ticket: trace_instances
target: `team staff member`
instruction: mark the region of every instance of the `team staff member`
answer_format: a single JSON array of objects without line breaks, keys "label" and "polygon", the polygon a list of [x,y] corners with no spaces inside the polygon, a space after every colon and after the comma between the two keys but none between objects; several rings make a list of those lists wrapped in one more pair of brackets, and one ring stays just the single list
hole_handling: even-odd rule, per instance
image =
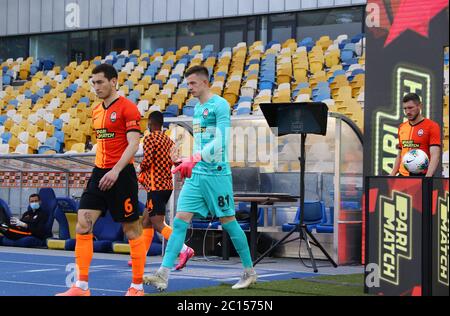
[{"label": "team staff member", "polygon": [[[155,228],[167,241],[172,233],[172,227],[168,226],[165,222],[166,205],[169,200],[173,190],[173,185],[171,169],[173,165],[171,157],[171,152],[174,148],[174,143],[162,130],[164,119],[163,114],[158,111],[154,111],[149,116],[149,124],[150,134],[144,138],[144,158],[140,165],[140,169],[139,182],[143,185],[147,192],[147,199],[146,210],[143,217],[143,233],[146,250],[150,249],[154,233]],[[180,270],[185,266],[188,260],[194,256],[194,250],[184,244],[180,256],[179,263],[175,269]]]},{"label": "team staff member", "polygon": [[[6,214],[0,214],[0,231],[3,235],[12,240],[17,240],[29,236],[33,236],[42,240],[46,238],[45,225],[48,219],[47,214],[41,209],[40,204],[40,198],[38,194],[31,194],[29,197],[29,209],[24,213],[20,219],[14,217],[9,220],[9,224],[1,221],[2,217],[6,218]],[[2,212],[1,208],[0,212]]]},{"label": "team staff member", "polygon": [[92,73],[92,83],[97,95],[103,102],[94,107],[92,117],[93,125],[97,138],[97,150],[94,169],[90,180],[81,198],[76,229],[76,243],[75,254],[79,275],[75,285],[67,291],[58,295],[65,296],[89,296],[88,277],[89,268],[93,255],[93,228],[96,221],[100,216],[104,216],[106,211],[110,212],[114,221],[122,223],[124,232],[129,241],[132,261],[132,283],[125,296],[144,296],[142,283],[146,254],[138,210],[138,183],[135,169],[133,163],[133,158],[139,147],[140,135],[140,114],[136,105],[125,98],[118,95],[116,88],[118,75],[113,65],[103,64],[96,67]]},{"label": "team staff member", "polygon": [[408,120],[400,125],[398,130],[399,148],[397,157],[395,161],[393,169],[390,175],[394,177],[398,173],[402,176],[409,176],[411,175],[401,163],[404,155],[409,151],[413,149],[421,149],[427,154],[430,160],[428,169],[422,174],[418,174],[427,177],[432,177],[437,169],[440,160],[441,150],[441,143],[440,128],[437,123],[427,118],[424,118],[421,112],[423,107],[419,96],[414,93],[409,93],[403,97],[403,110]]}]

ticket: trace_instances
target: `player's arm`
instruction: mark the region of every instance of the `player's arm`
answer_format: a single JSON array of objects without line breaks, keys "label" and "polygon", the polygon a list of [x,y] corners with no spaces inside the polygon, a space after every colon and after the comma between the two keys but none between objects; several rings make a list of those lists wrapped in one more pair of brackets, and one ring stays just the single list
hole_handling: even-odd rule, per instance
[{"label": "player's arm", "polygon": [[426,175],[426,177],[432,177],[434,174],[438,166],[440,159],[441,152],[440,147],[441,146],[431,146],[430,149],[430,162]]},{"label": "player's arm", "polygon": [[121,171],[129,164],[131,160],[135,155],[139,148],[140,132],[136,131],[129,131],[127,134],[127,138],[128,144],[120,159],[112,169],[112,170],[105,174],[101,180],[100,179],[99,186],[100,190],[104,191],[108,190],[113,186],[117,179]]},{"label": "player's arm", "polygon": [[146,136],[144,139],[144,143],[143,147],[144,157],[140,165],[140,171],[143,172],[151,168],[150,167],[152,162],[152,146],[151,141],[149,136]]},{"label": "player's arm", "polygon": [[393,168],[390,174],[392,176],[396,176],[399,171],[401,160],[401,150],[398,150],[398,153],[396,159],[394,163]]},{"label": "player's arm", "polygon": [[395,176],[398,174],[400,167],[401,161],[402,157],[401,159],[402,144],[400,140],[400,127],[399,127],[397,136],[399,137],[397,138],[399,143],[397,144],[398,152],[396,159],[394,163],[393,168],[390,174],[390,176]]},{"label": "player's arm", "polygon": [[430,129],[430,162],[426,175],[426,177],[432,177],[434,174],[438,166],[440,161],[441,149],[441,131],[440,127],[437,123],[433,122]]}]

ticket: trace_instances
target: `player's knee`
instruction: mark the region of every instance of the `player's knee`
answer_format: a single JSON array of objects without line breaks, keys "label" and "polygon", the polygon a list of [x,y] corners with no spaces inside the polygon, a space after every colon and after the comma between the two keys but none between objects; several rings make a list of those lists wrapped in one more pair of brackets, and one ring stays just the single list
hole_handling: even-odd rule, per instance
[{"label": "player's knee", "polygon": [[226,224],[235,220],[236,220],[235,216],[226,216],[228,217],[223,217],[219,218],[219,219],[221,223],[222,224]]},{"label": "player's knee", "polygon": [[129,240],[132,240],[137,239],[141,236],[142,232],[141,228],[138,224],[138,221],[131,223],[124,223],[123,225],[123,229],[124,233]]},{"label": "player's knee", "polygon": [[152,227],[153,227],[158,231],[160,232],[166,225],[164,219],[164,217],[158,216],[153,216],[155,217],[151,217],[151,221]]},{"label": "player's knee", "polygon": [[151,228],[153,227],[152,221],[151,221],[150,217],[147,216],[142,219],[142,225],[144,229]]},{"label": "player's knee", "polygon": [[78,221],[76,227],[76,233],[82,235],[86,235],[92,233],[92,225],[89,224],[89,223],[82,221]]}]

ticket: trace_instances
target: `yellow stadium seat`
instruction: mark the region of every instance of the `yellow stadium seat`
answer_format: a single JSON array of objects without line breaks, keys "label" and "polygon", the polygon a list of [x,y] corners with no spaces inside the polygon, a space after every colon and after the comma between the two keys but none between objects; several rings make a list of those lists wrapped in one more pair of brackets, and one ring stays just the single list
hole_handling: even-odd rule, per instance
[{"label": "yellow stadium seat", "polygon": [[76,151],[78,153],[84,153],[85,151],[85,143],[76,143],[72,145],[70,149],[72,151]]},{"label": "yellow stadium seat", "polygon": [[65,144],[65,148],[72,148],[73,145],[77,143],[81,143],[85,144],[86,142],[86,136],[80,131],[74,131],[72,134],[68,135],[66,135]]},{"label": "yellow stadium seat", "polygon": [[28,140],[29,149],[33,151],[39,150],[38,149],[39,145],[39,141],[34,137],[32,137],[30,136]]}]

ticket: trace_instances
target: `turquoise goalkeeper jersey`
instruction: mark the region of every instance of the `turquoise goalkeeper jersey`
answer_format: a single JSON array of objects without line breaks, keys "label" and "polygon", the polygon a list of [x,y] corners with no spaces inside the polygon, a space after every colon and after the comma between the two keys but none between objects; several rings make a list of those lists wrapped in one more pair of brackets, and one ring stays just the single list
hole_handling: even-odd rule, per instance
[{"label": "turquoise goalkeeper jersey", "polygon": [[227,101],[220,96],[214,95],[205,104],[197,103],[194,110],[193,124],[194,144],[193,153],[201,153],[202,159],[193,169],[193,173],[208,175],[231,175],[231,170],[228,159],[228,155],[230,126],[230,107]]}]

